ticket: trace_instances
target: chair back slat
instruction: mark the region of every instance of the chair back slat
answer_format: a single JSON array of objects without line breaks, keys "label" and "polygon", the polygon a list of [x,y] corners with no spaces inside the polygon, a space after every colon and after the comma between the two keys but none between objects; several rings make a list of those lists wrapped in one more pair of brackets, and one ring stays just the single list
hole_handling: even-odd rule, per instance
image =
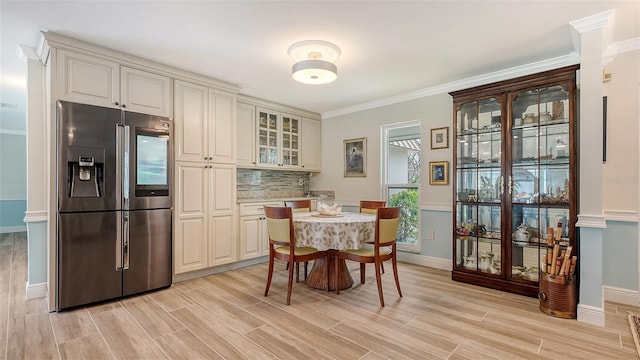
[{"label": "chair back slat", "polygon": [[377,213],[377,209],[386,206],[386,202],[384,201],[379,201],[361,200],[360,203],[360,213],[375,214]]},{"label": "chair back slat", "polygon": [[399,225],[399,218],[394,218],[392,219],[380,219],[379,224],[380,229],[379,232],[379,242],[380,246],[386,246],[391,244],[397,240],[397,237]]},{"label": "chair back slat", "polygon": [[288,207],[271,207],[265,206],[264,209],[267,220],[267,230],[270,242],[276,245],[286,246],[291,244],[291,240],[294,235],[292,216],[292,209]]},{"label": "chair back slat", "polygon": [[311,210],[311,200],[289,200],[284,202],[285,207],[293,208],[292,209],[294,213],[305,212],[310,212]]},{"label": "chair back slat", "polygon": [[288,219],[279,219],[267,218],[267,227],[270,239],[275,242],[280,243],[290,243],[290,231],[289,227],[290,225]]},{"label": "chair back slat", "polygon": [[392,245],[396,241],[398,229],[399,227],[400,207],[393,207],[389,208],[383,207],[377,209],[376,224],[375,247]]}]

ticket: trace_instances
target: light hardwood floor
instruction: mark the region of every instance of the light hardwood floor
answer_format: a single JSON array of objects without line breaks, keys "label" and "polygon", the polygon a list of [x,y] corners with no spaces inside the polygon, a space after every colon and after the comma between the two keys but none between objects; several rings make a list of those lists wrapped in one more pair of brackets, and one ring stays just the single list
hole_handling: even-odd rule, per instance
[{"label": "light hardwood floor", "polygon": [[[638,311],[637,307],[606,303],[606,326],[602,328],[546,315],[538,311],[538,300],[451,281],[449,272],[401,263],[399,271],[404,298],[400,299],[395,288],[390,265],[383,279],[386,308],[380,308],[372,268],[368,269],[367,283],[341,292],[339,296],[310,288],[302,283],[295,284],[290,307],[284,305],[286,293],[286,273],[282,264],[277,265],[269,297],[263,297],[267,266],[263,264],[175,284],[170,288],[143,295],[57,313],[47,313],[43,299],[25,300],[27,248],[25,233],[0,235],[0,359],[122,359],[127,358],[150,359],[530,359],[638,359],[627,321],[627,311]],[[358,264],[350,263],[354,278],[359,280]]]}]

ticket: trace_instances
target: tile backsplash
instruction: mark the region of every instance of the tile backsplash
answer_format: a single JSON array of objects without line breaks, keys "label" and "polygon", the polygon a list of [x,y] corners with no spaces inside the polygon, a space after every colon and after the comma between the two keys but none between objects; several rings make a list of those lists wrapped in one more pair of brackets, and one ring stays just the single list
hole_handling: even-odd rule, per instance
[{"label": "tile backsplash", "polygon": [[249,169],[237,168],[237,199],[265,199],[274,198],[303,197],[308,194],[315,197],[324,194],[333,197],[334,191],[309,191],[310,173],[306,172],[271,170]]}]

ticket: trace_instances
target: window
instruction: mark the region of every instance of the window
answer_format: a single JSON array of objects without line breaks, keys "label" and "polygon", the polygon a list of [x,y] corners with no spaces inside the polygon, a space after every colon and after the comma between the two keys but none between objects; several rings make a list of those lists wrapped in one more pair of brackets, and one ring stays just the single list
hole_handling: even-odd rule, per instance
[{"label": "window", "polygon": [[398,239],[398,249],[413,252],[420,252],[419,206],[421,173],[421,130],[419,121],[412,121],[403,123],[387,125],[382,127],[384,149],[383,160],[385,198],[389,207],[400,206],[402,209]]}]

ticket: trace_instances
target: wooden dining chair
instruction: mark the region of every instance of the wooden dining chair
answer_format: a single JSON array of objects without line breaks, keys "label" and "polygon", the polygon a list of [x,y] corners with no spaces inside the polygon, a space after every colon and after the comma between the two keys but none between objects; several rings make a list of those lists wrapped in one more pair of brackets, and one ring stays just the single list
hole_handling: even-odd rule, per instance
[{"label": "wooden dining chair", "polygon": [[386,206],[386,201],[378,201],[362,200],[361,199],[360,204],[359,212],[362,213],[376,214],[376,212],[377,208],[384,207]]},{"label": "wooden dining chair", "polygon": [[297,212],[310,212],[311,210],[311,200],[287,200],[285,201],[284,202],[284,206],[292,208],[294,213]]},{"label": "wooden dining chair", "polygon": [[[396,243],[399,225],[400,215],[400,207],[396,207],[388,208],[385,207],[377,209],[376,218],[374,248],[367,247],[354,250],[345,250],[336,252],[335,268],[334,273],[337,282],[339,274],[338,259],[345,259],[359,262],[360,266],[361,284],[364,284],[365,274],[365,265],[373,262],[375,270],[380,303],[381,307],[384,307],[384,301],[381,278],[381,263],[387,260],[391,260],[397,289],[400,297],[402,296],[398,275],[396,255]],[[339,288],[337,288],[335,293],[339,294]]]},{"label": "wooden dining chair", "polygon": [[325,257],[329,254],[325,251],[320,251],[312,247],[295,247],[295,234],[293,224],[292,208],[286,207],[271,207],[265,206],[264,209],[266,218],[269,241],[269,262],[268,275],[265,293],[265,298],[268,294],[272,279],[274,264],[274,259],[285,261],[290,264],[289,269],[287,295],[286,305],[290,305],[290,300],[293,282],[293,264]]},{"label": "wooden dining chair", "polygon": [[[285,207],[290,207],[294,213],[303,212],[311,212],[311,200],[285,200],[284,203]],[[308,262],[304,262],[304,278],[306,281],[308,266]],[[299,280],[299,263],[296,264],[296,282],[300,281]],[[286,269],[288,270],[289,264],[287,263]]]},{"label": "wooden dining chair", "polygon": [[[377,213],[377,209],[381,207],[385,207],[386,205],[386,201],[370,200],[361,200],[360,203],[359,213],[375,214]],[[385,273],[383,264],[381,264],[381,271],[383,274]],[[371,244],[374,243],[370,241],[366,244]]]}]

